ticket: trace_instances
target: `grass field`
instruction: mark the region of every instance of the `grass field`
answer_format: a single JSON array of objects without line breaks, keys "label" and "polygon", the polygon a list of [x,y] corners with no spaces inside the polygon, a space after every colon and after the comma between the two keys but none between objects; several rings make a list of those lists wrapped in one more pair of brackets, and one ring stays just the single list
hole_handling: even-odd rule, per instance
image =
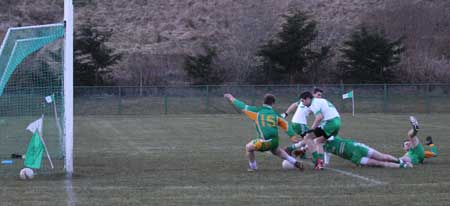
[{"label": "grass field", "polygon": [[[332,167],[336,170],[314,171],[308,166],[305,172],[281,170],[281,161],[270,155],[263,153],[257,154],[260,171],[253,173],[246,172],[247,162],[244,153],[244,144],[255,135],[252,123],[241,115],[113,116],[78,116],[75,120],[75,167],[76,173],[72,181],[66,181],[63,175],[39,176],[30,182],[21,181],[16,178],[0,176],[0,205],[179,205],[389,205],[447,205],[450,200],[449,151],[450,145],[449,130],[450,114],[418,114],[418,118],[422,124],[421,137],[432,135],[439,150],[439,157],[427,160],[425,164],[409,169],[359,168],[336,157],[332,157]],[[401,144],[409,125],[407,121],[408,114],[387,115],[383,114],[358,114],[356,118],[344,113],[343,120],[342,136],[356,139],[377,149],[397,156],[402,155]],[[288,142],[283,133],[281,145],[285,146]]]}]

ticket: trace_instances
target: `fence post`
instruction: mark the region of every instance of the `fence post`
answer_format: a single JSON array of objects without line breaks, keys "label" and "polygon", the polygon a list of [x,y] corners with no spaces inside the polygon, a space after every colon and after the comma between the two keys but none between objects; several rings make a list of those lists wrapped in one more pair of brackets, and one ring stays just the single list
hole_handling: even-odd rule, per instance
[{"label": "fence post", "polygon": [[209,113],[209,85],[204,86],[206,87],[206,100],[205,105],[206,113]]},{"label": "fence post", "polygon": [[[340,89],[341,93],[337,96],[340,97],[345,93],[345,90],[343,81],[341,81],[340,85]],[[341,106],[343,113],[345,110],[345,102],[343,98],[338,98],[341,99]]]},{"label": "fence post", "polygon": [[118,114],[121,115],[122,111],[122,99],[121,90],[121,86],[119,86],[118,89],[119,99],[118,110]]},{"label": "fence post", "polygon": [[168,113],[168,98],[166,92],[164,94],[164,114],[167,115]]},{"label": "fence post", "polygon": [[388,87],[387,84],[384,84],[384,88],[383,103],[383,112],[386,113],[387,113],[388,107],[388,89],[387,91]]},{"label": "fence post", "polygon": [[251,97],[252,95],[252,98],[251,105],[255,105],[256,101],[256,95],[257,85],[254,85],[253,87],[253,91]]},{"label": "fence post", "polygon": [[425,93],[426,97],[426,112],[429,113],[431,112],[431,104],[430,106],[431,102],[430,90],[430,86],[428,83],[426,86],[426,92],[425,90],[426,94]]}]

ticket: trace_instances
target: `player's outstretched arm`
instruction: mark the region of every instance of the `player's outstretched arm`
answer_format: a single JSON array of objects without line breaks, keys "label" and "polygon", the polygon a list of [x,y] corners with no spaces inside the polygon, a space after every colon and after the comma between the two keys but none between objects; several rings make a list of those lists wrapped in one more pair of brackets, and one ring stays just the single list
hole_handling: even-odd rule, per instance
[{"label": "player's outstretched arm", "polygon": [[235,98],[230,94],[224,94],[224,97],[230,101],[233,105],[244,112],[250,119],[255,120],[256,120],[257,116],[258,109],[254,106],[250,106],[239,100]]},{"label": "player's outstretched arm", "polygon": [[311,128],[314,129],[318,127],[320,123],[323,119],[324,118],[322,114],[320,113],[318,113],[315,117],[315,119],[313,123]]},{"label": "player's outstretched arm", "polygon": [[285,118],[291,113],[298,107],[298,102],[294,102],[296,103],[291,104],[288,108],[285,113],[282,114],[282,117]]}]

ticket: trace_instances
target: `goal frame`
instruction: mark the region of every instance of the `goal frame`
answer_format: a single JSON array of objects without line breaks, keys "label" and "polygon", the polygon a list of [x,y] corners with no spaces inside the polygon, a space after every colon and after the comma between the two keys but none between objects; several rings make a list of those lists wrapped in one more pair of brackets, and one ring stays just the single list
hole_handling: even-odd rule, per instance
[{"label": "goal frame", "polygon": [[68,176],[72,176],[74,171],[73,162],[73,96],[73,58],[74,22],[74,9],[72,0],[64,0],[64,21],[65,25],[64,48],[64,102],[64,124],[65,156],[65,170]]}]

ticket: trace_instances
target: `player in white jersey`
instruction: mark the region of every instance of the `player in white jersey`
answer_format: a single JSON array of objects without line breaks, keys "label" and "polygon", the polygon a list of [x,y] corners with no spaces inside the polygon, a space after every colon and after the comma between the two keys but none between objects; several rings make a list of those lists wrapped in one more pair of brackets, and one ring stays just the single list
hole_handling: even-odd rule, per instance
[{"label": "player in white jersey", "polygon": [[[295,131],[298,135],[304,136],[309,129],[307,126],[307,119],[311,111],[308,107],[306,107],[300,100],[290,105],[286,112],[281,115],[285,119],[292,111],[296,110],[296,111],[291,121]],[[323,92],[321,89],[315,88],[313,92],[313,96],[316,98],[322,98]]]},{"label": "player in white jersey", "polygon": [[[310,113],[312,113],[310,109],[302,104],[300,100],[292,104],[282,116],[287,117],[289,113],[296,109],[296,111],[291,121],[292,122],[292,126],[295,132],[303,138],[309,130],[307,124],[307,120]],[[302,158],[306,158],[305,153],[307,148],[305,143],[302,141],[297,143],[292,144],[285,148],[285,149],[290,155],[293,151],[296,156],[300,156]],[[313,93],[314,98],[323,98],[323,90],[318,88],[314,88]],[[328,165],[332,154],[324,153],[324,163]],[[319,143],[318,147],[322,147],[324,145]]]},{"label": "player in white jersey", "polygon": [[[305,137],[304,141],[308,145],[308,149],[312,152],[313,158],[313,162],[315,162],[315,169],[319,170],[323,169],[323,162],[324,152],[322,144],[329,138],[338,134],[341,125],[341,121],[340,116],[338,112],[332,103],[325,99],[321,98],[316,98],[309,92],[305,92],[301,94],[301,101],[304,105],[308,107],[315,116],[315,119],[312,126],[310,131],[315,134],[308,133]],[[317,138],[315,143],[313,142],[314,138]]]}]

